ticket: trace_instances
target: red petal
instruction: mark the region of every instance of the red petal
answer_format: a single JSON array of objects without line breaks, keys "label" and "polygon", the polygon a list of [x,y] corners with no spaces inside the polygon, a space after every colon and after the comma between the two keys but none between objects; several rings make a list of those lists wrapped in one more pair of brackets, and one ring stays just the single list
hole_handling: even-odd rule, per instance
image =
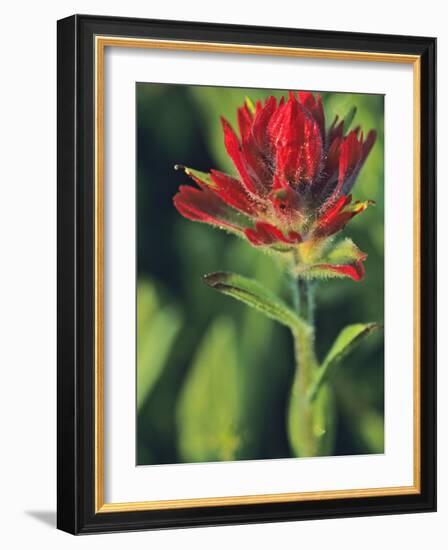
[{"label": "red petal", "polygon": [[322,158],[322,139],[317,122],[305,113],[304,109],[292,95],[283,109],[283,114],[271,136],[276,148],[276,174],[287,180],[296,183],[300,181],[312,182],[319,172]]},{"label": "red petal", "polygon": [[326,174],[328,180],[332,179],[332,177],[336,175],[339,169],[339,163],[340,149],[341,139],[337,137],[331,144],[327,154],[326,163],[324,170]]},{"label": "red petal", "polygon": [[266,131],[266,135],[271,149],[274,150],[276,145],[277,136],[284,116],[284,111],[286,106],[284,97],[282,96],[277,107],[273,112],[271,117],[270,117]]},{"label": "red petal", "polygon": [[288,234],[288,238],[292,241],[298,243],[302,242],[303,238],[302,240],[301,234],[295,231],[290,231]]},{"label": "red petal", "polygon": [[328,131],[326,140],[327,146],[330,146],[333,141],[337,138],[342,138],[344,129],[344,120],[339,120],[338,114],[336,115]]},{"label": "red petal", "polygon": [[257,143],[252,130],[253,122],[253,116],[246,104],[238,110],[238,121],[241,137],[241,142],[239,142],[233,131],[227,123],[223,120],[226,146],[227,150],[233,161],[248,191],[257,194],[266,194],[269,190],[272,177],[272,170],[266,161],[266,154],[261,151],[261,149]]},{"label": "red petal", "polygon": [[243,229],[231,220],[232,211],[224,202],[210,191],[205,189],[198,189],[188,185],[182,185],[173,200],[175,206],[179,213],[190,220],[203,222],[222,227],[226,227],[239,231]]},{"label": "red petal", "polygon": [[346,196],[342,194],[338,199],[334,204],[334,205],[327,209],[323,213],[318,220],[318,225],[324,227],[333,221],[343,208],[345,206],[351,202],[351,195]]},{"label": "red petal", "polygon": [[343,229],[346,224],[355,216],[366,209],[368,205],[374,203],[371,201],[367,201],[361,202],[357,201],[345,210],[344,209],[351,201],[351,195],[342,195],[331,209],[328,210],[318,219],[316,228],[313,233],[317,237],[329,236]]},{"label": "red petal", "polygon": [[342,186],[342,183],[351,175],[362,156],[362,143],[358,139],[358,131],[354,130],[346,136],[346,137],[342,142],[340,148],[340,155],[339,170],[338,185]]},{"label": "red petal", "polygon": [[316,198],[320,197],[325,201],[330,194],[331,199],[333,196],[332,192],[336,186],[338,179],[340,148],[341,138],[336,137],[331,144],[327,152],[324,165],[321,171],[321,177],[313,184],[313,196]]},{"label": "red petal", "polygon": [[259,107],[257,102],[257,110],[255,115],[252,130],[252,132],[255,142],[260,149],[268,155],[270,146],[267,132],[268,124],[277,108],[277,104],[276,99],[271,95],[266,101],[264,105]]},{"label": "red petal", "polygon": [[256,182],[249,175],[239,140],[228,122],[222,117],[221,118],[224,135],[224,141],[227,152],[232,160],[240,176],[245,187],[250,193],[257,194]]},{"label": "red petal", "polygon": [[266,156],[262,154],[261,150],[255,142],[253,135],[251,134],[242,142],[242,152],[247,172],[256,185],[258,194],[265,196],[269,191],[271,186],[272,176],[272,169],[266,161]]},{"label": "red petal", "polygon": [[300,234],[296,232],[289,232],[288,237],[283,234],[281,230],[266,222],[257,222],[254,228],[246,229],[244,232],[250,242],[255,245],[268,245],[277,242],[281,242],[289,244],[294,244],[302,241]]},{"label": "red petal", "polygon": [[263,240],[265,238],[259,234],[255,229],[246,229],[244,232],[249,242],[255,246],[260,246],[265,245],[270,243],[271,242],[267,243]]},{"label": "red petal", "polygon": [[357,168],[362,155],[362,142],[358,140],[358,130],[353,130],[348,135],[341,139],[339,147],[339,159],[338,178],[335,186],[326,202],[331,205],[341,193],[348,193],[352,187],[357,174]]},{"label": "red petal", "polygon": [[306,126],[305,131],[305,147],[303,151],[305,170],[304,174],[307,181],[314,182],[321,169],[323,146],[322,138],[319,132],[319,125],[314,120],[313,123]]},{"label": "red petal", "polygon": [[255,215],[257,211],[255,202],[249,198],[249,196],[239,180],[221,172],[215,170],[211,170],[210,175],[217,188],[211,190],[215,193],[227,204],[248,215]]},{"label": "red petal", "polygon": [[[344,178],[341,189],[343,193],[347,193],[351,190],[362,167],[376,140],[376,132],[372,130],[369,133],[365,141],[363,143],[363,137],[362,132],[358,142],[358,138],[356,138],[356,144],[351,154],[354,158],[348,160],[349,165],[347,170],[343,177]],[[341,169],[340,169],[338,184],[338,187],[341,176]],[[341,148],[341,164],[342,162],[342,146]]]},{"label": "red petal", "polygon": [[322,141],[325,136],[325,120],[324,111],[320,95],[317,95],[317,100],[313,93],[307,92],[300,92],[300,90],[297,94],[300,102],[311,114],[314,119],[317,123],[319,127],[321,133]]},{"label": "red petal", "polygon": [[365,160],[373,147],[374,144],[376,140],[377,134],[375,130],[371,130],[368,134],[366,139],[364,143],[363,144],[363,149],[362,154],[363,160]]},{"label": "red petal", "polygon": [[253,118],[252,114],[245,102],[244,106],[238,109],[238,123],[240,135],[243,140],[247,138],[247,136],[251,133]]},{"label": "red petal", "polygon": [[299,145],[303,142],[303,131],[305,116],[304,112],[297,100],[293,96],[289,98],[286,104],[279,109],[272,121],[272,125],[270,129],[270,141],[277,147],[291,147]]}]

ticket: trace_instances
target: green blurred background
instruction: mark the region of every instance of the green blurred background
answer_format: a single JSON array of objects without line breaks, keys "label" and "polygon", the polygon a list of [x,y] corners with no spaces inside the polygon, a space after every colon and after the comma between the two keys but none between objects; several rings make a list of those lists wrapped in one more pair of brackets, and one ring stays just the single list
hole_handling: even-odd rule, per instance
[{"label": "green blurred background", "polygon": [[[174,208],[172,200],[180,184],[192,183],[185,174],[174,171],[174,164],[179,163],[204,171],[215,168],[235,175],[235,170],[225,152],[219,117],[223,114],[236,129],[236,110],[248,96],[254,101],[272,95],[280,98],[286,91],[137,83],[137,255],[137,465],[245,459],[291,458],[286,431],[286,412],[294,368],[292,342],[288,330],[245,306],[206,287],[201,281],[201,275],[215,271],[232,271],[255,278],[276,292],[283,294],[285,283],[274,259],[253,248],[242,240],[206,225],[185,220]],[[372,128],[377,130],[378,138],[353,190],[355,199],[373,199],[377,204],[350,222],[345,231],[367,255],[365,279],[361,283],[335,279],[319,283],[316,294],[317,354],[322,359],[335,337],[345,325],[357,322],[384,321],[384,187],[383,96],[323,92],[327,127],[337,113],[343,117],[354,105],[359,109],[351,127],[360,124],[364,132]],[[382,453],[384,448],[384,351],[381,334],[366,341],[338,369],[332,380],[337,402],[336,455]]]}]

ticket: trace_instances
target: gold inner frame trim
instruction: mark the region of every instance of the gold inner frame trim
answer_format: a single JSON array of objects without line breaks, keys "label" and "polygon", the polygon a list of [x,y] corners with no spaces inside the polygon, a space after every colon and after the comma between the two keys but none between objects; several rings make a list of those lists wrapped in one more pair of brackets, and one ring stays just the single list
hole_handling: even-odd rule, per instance
[{"label": "gold inner frame trim", "polygon": [[[420,56],[383,53],[263,46],[242,44],[129,38],[110,36],[96,36],[94,45],[95,67],[95,258],[95,355],[94,359],[95,397],[95,461],[94,465],[95,483],[95,513],[121,512],[269,503],[296,502],[337,499],[419,494],[421,486],[421,466],[420,447],[421,437],[420,414],[421,399],[420,378],[421,371],[420,358],[420,251],[421,231],[420,208],[420,158],[421,154],[420,135],[420,113],[421,63]],[[413,160],[414,236],[413,295],[414,299],[413,400],[413,485],[408,486],[284,493],[134,502],[106,503],[104,499],[104,207],[104,59],[106,47],[140,48],[165,50],[252,55],[281,56],[320,59],[411,64],[413,68]]]}]

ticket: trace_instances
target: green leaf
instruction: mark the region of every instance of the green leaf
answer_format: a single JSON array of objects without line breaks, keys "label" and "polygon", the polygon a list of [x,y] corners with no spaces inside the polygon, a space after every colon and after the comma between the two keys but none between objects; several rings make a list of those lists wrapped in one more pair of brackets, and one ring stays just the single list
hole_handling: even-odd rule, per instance
[{"label": "green leaf", "polygon": [[349,264],[355,261],[357,261],[365,257],[365,254],[362,252],[360,250],[350,238],[345,238],[334,245],[322,261],[327,262],[334,264]]},{"label": "green leaf", "polygon": [[[283,326],[275,323],[252,307],[241,307],[236,303],[241,315],[235,312],[235,319],[241,319],[238,323],[239,363],[244,366],[241,370],[242,398],[242,431],[244,435],[243,446],[239,452],[239,458],[247,459],[262,454],[263,444],[277,433],[276,426],[271,423],[271,410],[277,406],[279,383],[289,375],[289,361],[273,361],[272,358],[278,356],[284,351],[284,341],[289,335],[277,334],[283,331]],[[278,265],[274,258],[266,254],[260,254],[258,250],[248,248],[247,244],[235,239],[232,243],[228,256],[235,265],[239,265],[249,276],[269,288],[274,294],[278,294],[284,285],[284,271],[283,266]]]},{"label": "green leaf", "polygon": [[360,323],[358,324],[349,325],[342,330],[336,339],[318,371],[316,378],[308,394],[308,400],[313,401],[316,397],[320,388],[326,380],[331,372],[347,354],[351,352],[355,347],[369,335],[380,328],[380,324],[372,323],[364,324]]},{"label": "green leaf", "polygon": [[179,331],[181,324],[181,317],[179,311],[171,305],[161,306],[157,297],[156,288],[148,281],[139,284],[137,288],[137,409],[140,409],[154,386],[165,366],[173,343]]},{"label": "green leaf", "polygon": [[293,330],[297,330],[300,326],[304,324],[289,307],[269,290],[254,280],[236,274],[224,272],[216,272],[203,277],[205,284],[250,306],[268,317],[285,325]]},{"label": "green leaf", "polygon": [[222,317],[215,320],[206,333],[200,345],[180,395],[177,410],[178,443],[183,462],[197,462],[235,459],[240,443],[239,427],[240,417],[240,386],[238,369],[236,332],[232,320]]}]

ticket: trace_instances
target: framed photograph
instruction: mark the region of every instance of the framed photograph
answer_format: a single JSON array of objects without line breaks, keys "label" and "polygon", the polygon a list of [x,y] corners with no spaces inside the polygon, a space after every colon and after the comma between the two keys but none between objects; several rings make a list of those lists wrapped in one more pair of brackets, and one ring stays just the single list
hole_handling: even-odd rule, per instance
[{"label": "framed photograph", "polygon": [[73,534],[431,511],[436,508],[435,275],[435,39],[76,15],[58,22],[58,527]]}]

